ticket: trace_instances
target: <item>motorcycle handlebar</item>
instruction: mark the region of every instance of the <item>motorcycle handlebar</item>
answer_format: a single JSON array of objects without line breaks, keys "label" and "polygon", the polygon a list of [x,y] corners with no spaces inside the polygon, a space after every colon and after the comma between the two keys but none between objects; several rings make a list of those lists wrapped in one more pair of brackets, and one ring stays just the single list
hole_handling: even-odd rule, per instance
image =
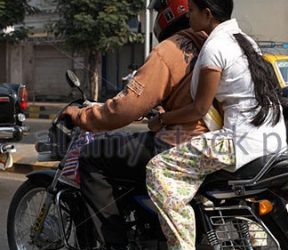
[{"label": "motorcycle handlebar", "polygon": [[74,125],[70,116],[66,115],[65,115],[61,117],[61,119],[66,128],[71,130],[72,129],[73,129],[75,125]]}]

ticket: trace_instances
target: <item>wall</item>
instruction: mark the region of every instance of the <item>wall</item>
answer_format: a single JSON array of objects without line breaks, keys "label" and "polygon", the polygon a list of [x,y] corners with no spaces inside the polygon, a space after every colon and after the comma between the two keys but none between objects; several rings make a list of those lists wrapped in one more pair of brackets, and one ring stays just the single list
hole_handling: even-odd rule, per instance
[{"label": "wall", "polygon": [[234,11],[233,16],[237,18],[239,24],[243,31],[252,36],[257,40],[265,41],[288,42],[288,30],[287,26],[288,22],[288,0],[234,0]]},{"label": "wall", "polygon": [[115,49],[114,51],[107,54],[103,57],[103,62],[102,90],[103,90],[102,97],[104,96],[109,97],[115,94],[123,88],[121,78],[126,75],[127,75],[128,71],[128,65],[133,63],[139,66],[143,65],[144,57],[144,44],[127,44],[118,49]]},{"label": "wall", "polygon": [[9,67],[8,68],[8,72],[7,81],[14,83],[19,83],[23,82],[22,71],[23,70],[22,63],[22,45],[18,44],[19,45],[8,45],[8,52],[9,54],[8,59],[8,63]]}]

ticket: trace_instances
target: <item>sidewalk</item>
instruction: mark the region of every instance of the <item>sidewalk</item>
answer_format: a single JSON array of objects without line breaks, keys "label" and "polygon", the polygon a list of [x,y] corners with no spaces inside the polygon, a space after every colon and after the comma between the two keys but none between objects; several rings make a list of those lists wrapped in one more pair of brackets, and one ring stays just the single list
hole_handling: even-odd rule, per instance
[{"label": "sidewalk", "polygon": [[38,161],[38,154],[35,149],[33,144],[15,143],[16,152],[12,153],[13,161],[14,163],[12,168],[5,170],[9,172],[20,173],[26,174],[36,170],[48,169],[57,167],[59,163],[58,161],[50,161],[52,162],[46,161],[42,162]]},{"label": "sidewalk", "polygon": [[[38,155],[35,149],[34,144],[29,144],[22,141],[14,143],[16,152],[12,154],[14,164],[12,168],[6,170],[7,172],[11,172],[27,174],[35,170],[47,169],[52,168],[56,168],[59,162],[55,161],[56,162],[42,162],[38,161]],[[29,102],[29,106],[25,112],[26,118],[33,119],[45,119],[52,120],[61,109],[65,107],[68,103],[43,102],[42,102]]]}]

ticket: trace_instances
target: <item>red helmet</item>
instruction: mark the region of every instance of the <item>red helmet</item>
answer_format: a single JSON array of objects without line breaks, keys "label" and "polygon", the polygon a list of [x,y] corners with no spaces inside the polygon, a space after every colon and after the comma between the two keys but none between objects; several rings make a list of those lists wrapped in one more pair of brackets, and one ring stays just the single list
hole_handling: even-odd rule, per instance
[{"label": "red helmet", "polygon": [[155,9],[158,13],[154,25],[154,33],[159,41],[163,40],[171,35],[177,31],[189,27],[189,21],[186,14],[188,13],[189,9],[188,4],[188,0],[152,0],[149,5],[147,9]]}]

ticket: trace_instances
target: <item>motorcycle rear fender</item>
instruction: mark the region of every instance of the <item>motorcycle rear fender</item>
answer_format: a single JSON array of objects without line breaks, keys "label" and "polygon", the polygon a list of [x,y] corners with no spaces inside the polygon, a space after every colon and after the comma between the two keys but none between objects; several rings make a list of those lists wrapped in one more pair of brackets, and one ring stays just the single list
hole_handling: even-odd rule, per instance
[{"label": "motorcycle rear fender", "polygon": [[47,170],[40,170],[34,171],[26,175],[26,176],[28,179],[37,178],[42,178],[44,177],[48,178],[52,180],[54,178],[56,171],[56,170],[49,169]]}]

